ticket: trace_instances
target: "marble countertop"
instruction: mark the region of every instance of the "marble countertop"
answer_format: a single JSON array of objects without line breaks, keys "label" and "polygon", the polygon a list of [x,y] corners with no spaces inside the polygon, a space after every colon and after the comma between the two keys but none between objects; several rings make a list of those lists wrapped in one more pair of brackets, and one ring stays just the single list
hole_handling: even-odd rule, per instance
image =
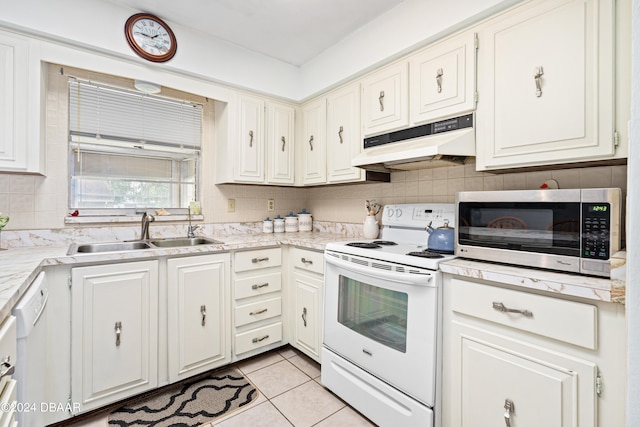
[{"label": "marble countertop", "polygon": [[281,245],[285,244],[323,251],[327,243],[335,241],[353,241],[354,237],[340,234],[317,232],[291,233],[215,235],[206,236],[223,242],[222,244],[204,245],[193,247],[158,248],[118,252],[88,253],[72,255],[67,255],[68,245],[62,246],[41,246],[9,249],[0,251],[0,321],[9,315],[12,308],[24,293],[30,284],[45,267],[63,265],[78,265],[128,260],[137,260],[152,257],[160,257],[186,255],[209,252],[221,252]]},{"label": "marble countertop", "polygon": [[620,271],[624,268],[625,263],[621,261],[625,259],[626,254],[618,253],[612,264],[612,279],[602,278],[557,272],[493,263],[457,258],[440,264],[440,268],[443,272],[466,277],[480,279],[498,283],[566,295],[607,302],[620,303],[625,303],[625,283]]},{"label": "marble countertop", "polygon": [[[79,265],[142,259],[153,257],[167,257],[212,252],[221,252],[282,245],[289,245],[322,251],[329,242],[354,240],[354,235],[319,231],[309,232],[261,234],[262,233],[209,233],[205,236],[224,243],[191,247],[157,248],[119,252],[89,253],[67,255],[68,245],[60,246],[39,246],[16,248],[0,251],[0,320],[5,318],[43,268],[62,265]],[[459,258],[439,264],[443,272],[559,294],[616,303],[625,303],[625,253],[618,253],[612,262],[612,279],[598,278],[489,263]]]}]

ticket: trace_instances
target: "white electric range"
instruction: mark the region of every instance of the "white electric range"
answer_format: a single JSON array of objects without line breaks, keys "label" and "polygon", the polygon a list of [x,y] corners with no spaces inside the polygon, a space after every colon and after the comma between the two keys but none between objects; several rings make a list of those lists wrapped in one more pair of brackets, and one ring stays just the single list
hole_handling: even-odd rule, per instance
[{"label": "white electric range", "polygon": [[325,251],[325,274],[324,325],[322,359],[322,383],[377,424],[383,426],[415,426],[428,427],[439,426],[441,346],[441,274],[438,270],[438,263],[454,258],[454,254],[444,254],[432,251],[427,246],[429,234],[426,229],[430,223],[434,229],[448,223],[455,223],[454,204],[411,204],[385,206],[382,217],[381,239],[329,243]]}]

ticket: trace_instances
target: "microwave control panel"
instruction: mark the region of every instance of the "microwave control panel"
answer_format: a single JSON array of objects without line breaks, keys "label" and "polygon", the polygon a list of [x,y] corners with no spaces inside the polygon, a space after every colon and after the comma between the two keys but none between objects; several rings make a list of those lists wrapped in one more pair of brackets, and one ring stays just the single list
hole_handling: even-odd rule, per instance
[{"label": "microwave control panel", "polygon": [[610,241],[611,219],[610,214],[611,208],[609,203],[582,203],[582,250],[581,254],[582,258],[586,258],[602,260],[607,260],[610,256]]}]

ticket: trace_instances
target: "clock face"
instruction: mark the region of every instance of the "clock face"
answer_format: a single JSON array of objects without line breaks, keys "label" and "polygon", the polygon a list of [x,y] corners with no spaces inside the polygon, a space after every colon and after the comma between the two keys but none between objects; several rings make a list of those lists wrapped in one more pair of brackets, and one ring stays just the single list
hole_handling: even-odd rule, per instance
[{"label": "clock face", "polygon": [[149,14],[137,14],[130,17],[125,24],[125,32],[127,41],[136,54],[147,60],[155,62],[164,62],[169,60],[175,55],[177,48],[176,38],[168,25],[158,18]]}]

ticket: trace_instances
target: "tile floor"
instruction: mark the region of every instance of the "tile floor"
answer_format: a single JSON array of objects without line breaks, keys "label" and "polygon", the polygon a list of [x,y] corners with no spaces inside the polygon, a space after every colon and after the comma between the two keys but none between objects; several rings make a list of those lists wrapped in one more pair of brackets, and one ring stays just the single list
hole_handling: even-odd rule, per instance
[{"label": "tile floor", "polygon": [[[284,347],[244,361],[237,362],[235,366],[256,386],[260,393],[257,399],[246,407],[237,410],[202,427],[331,427],[335,426],[346,427],[368,427],[376,426],[320,384],[320,365],[300,352],[290,347]],[[104,427],[108,425],[106,415],[102,414],[91,419],[86,419],[72,425],[74,427]]]}]

